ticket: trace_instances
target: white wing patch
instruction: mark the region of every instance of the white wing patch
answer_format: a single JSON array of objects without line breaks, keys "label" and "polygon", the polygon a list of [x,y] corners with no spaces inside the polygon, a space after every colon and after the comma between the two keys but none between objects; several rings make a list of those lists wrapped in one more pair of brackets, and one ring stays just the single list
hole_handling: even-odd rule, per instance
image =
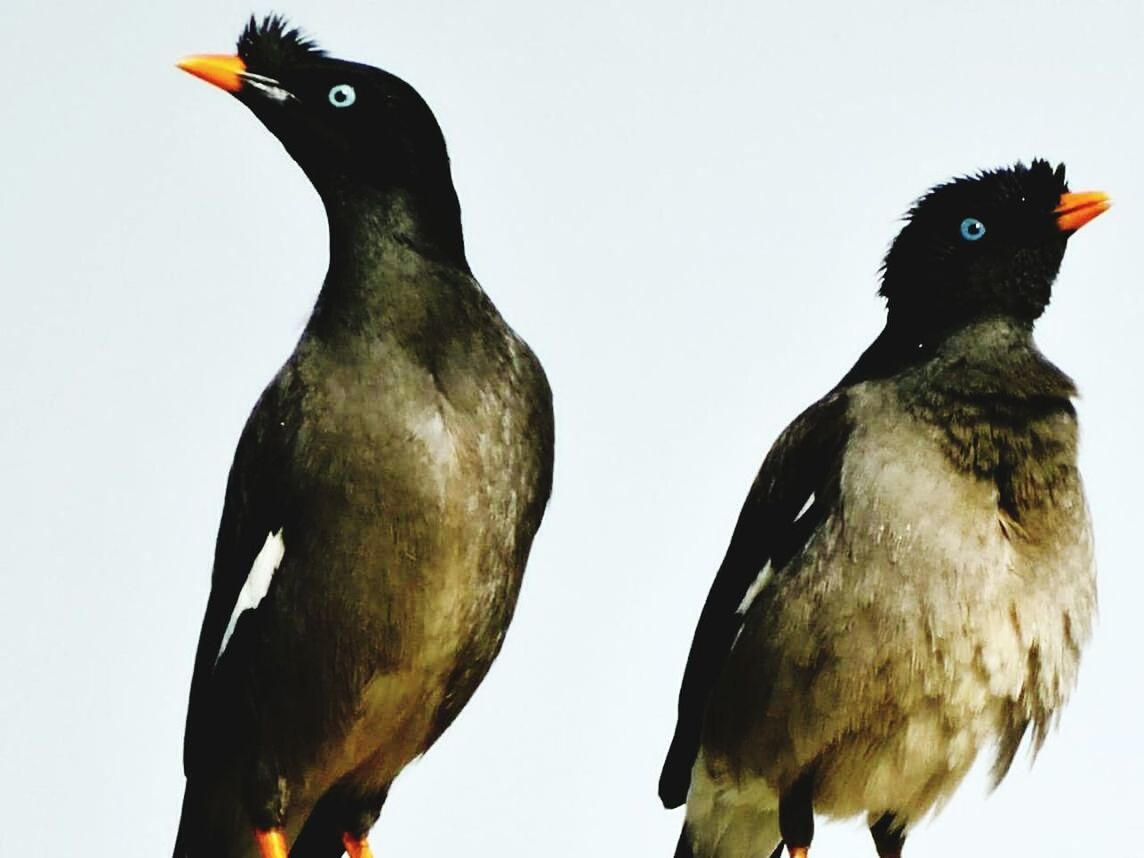
[{"label": "white wing patch", "polygon": [[762,590],[771,577],[772,571],[772,563],[768,560],[746,592],[736,612],[739,616],[745,616],[754,600]]},{"label": "white wing patch", "polygon": [[[770,579],[773,571],[771,562],[769,559],[746,592],[736,612],[739,616],[745,616],[755,599]],[[812,492],[795,518],[796,523],[808,512],[815,502],[816,495]]]},{"label": "white wing patch", "polygon": [[223,635],[215,663],[217,665],[235,629],[239,617],[244,611],[256,609],[267,593],[273,576],[284,558],[285,548],[282,528],[277,531],[269,533],[261,549],[256,557],[240,592],[226,628]]},{"label": "white wing patch", "polygon": [[795,519],[796,522],[806,514],[814,503],[816,499],[816,495],[812,492],[807,499]]}]

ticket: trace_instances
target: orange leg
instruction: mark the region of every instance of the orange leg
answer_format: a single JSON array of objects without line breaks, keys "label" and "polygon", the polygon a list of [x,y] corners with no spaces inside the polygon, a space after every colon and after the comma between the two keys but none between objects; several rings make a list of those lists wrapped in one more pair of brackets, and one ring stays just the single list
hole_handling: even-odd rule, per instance
[{"label": "orange leg", "polygon": [[262,858],[288,858],[288,852],[282,828],[275,828],[266,831],[256,830],[255,836]]},{"label": "orange leg", "polygon": [[788,847],[789,854],[789,858],[808,858],[808,847],[804,846],[799,847]]},{"label": "orange leg", "polygon": [[359,839],[347,833],[343,835],[343,843],[349,858],[374,858],[366,836]]}]

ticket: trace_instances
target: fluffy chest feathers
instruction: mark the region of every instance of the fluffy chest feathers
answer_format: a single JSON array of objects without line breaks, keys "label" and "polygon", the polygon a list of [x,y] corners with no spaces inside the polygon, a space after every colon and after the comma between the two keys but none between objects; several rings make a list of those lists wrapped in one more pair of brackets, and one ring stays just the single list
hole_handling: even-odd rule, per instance
[{"label": "fluffy chest feathers", "polygon": [[817,772],[816,807],[828,814],[847,815],[890,806],[915,819],[952,792],[983,746],[998,741],[997,777],[1003,775],[1030,724],[1039,743],[1075,682],[1080,647],[1088,635],[1096,598],[1089,522],[1075,460],[1075,423],[1070,410],[1050,409],[1016,420],[1011,413],[995,421],[968,406],[937,420],[937,400],[914,401],[899,379],[860,383],[847,391],[851,426],[824,518],[800,551],[774,573],[752,605],[708,711],[704,745],[709,765],[740,765],[781,791],[808,767]]},{"label": "fluffy chest feathers", "polygon": [[539,394],[518,378],[513,365],[513,343],[506,337],[492,356],[478,347],[460,365],[449,355],[430,366],[391,338],[362,338],[348,346],[334,347],[320,341],[303,346],[304,359],[288,371],[285,385],[286,397],[294,403],[295,432],[290,442],[304,479],[320,483],[314,489],[366,503],[389,507],[398,496],[408,499],[413,508],[472,510],[482,497],[507,485],[535,451],[520,421],[520,409],[527,409]]},{"label": "fluffy chest feathers", "polygon": [[[1075,425],[1071,414],[1055,412],[1001,425],[951,416],[942,423],[911,415],[891,383],[869,383],[851,390],[851,407],[856,427],[843,455],[837,508],[798,562],[814,564],[812,572],[859,590],[856,617],[840,617],[842,626],[864,616],[885,624],[871,633],[900,632],[892,641],[968,665],[983,658],[996,692],[1018,696],[1030,649],[1054,640],[1056,670],[1064,670],[1067,627],[1076,620],[1087,630],[1092,584],[1091,542],[1087,512],[1075,463]],[[834,540],[846,555],[837,555],[819,540]]]},{"label": "fluffy chest feathers", "polygon": [[[356,332],[342,339],[307,335],[266,395],[257,430],[263,439],[259,449],[278,451],[274,459],[263,458],[264,468],[279,471],[275,526],[285,528],[288,551],[277,585],[284,604],[300,602],[360,619],[346,626],[347,649],[361,637],[363,624],[375,629],[378,659],[395,666],[415,657],[450,668],[460,640],[489,633],[485,627],[510,613],[528,549],[547,495],[552,433],[532,430],[533,424],[551,427],[546,385],[529,351],[505,328],[491,325],[453,338],[441,337],[429,361],[393,335]],[[339,640],[338,635],[325,630],[324,639]]]}]

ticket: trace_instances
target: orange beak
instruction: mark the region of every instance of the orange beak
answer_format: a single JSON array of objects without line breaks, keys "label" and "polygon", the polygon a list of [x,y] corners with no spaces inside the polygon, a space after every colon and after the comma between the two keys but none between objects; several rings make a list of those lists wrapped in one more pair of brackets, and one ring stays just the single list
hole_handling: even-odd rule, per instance
[{"label": "orange beak", "polygon": [[1111,202],[1108,196],[1101,192],[1081,192],[1079,193],[1065,193],[1061,195],[1058,207],[1054,211],[1057,216],[1057,227],[1064,232],[1073,232],[1110,208]]},{"label": "orange beak", "polygon": [[176,65],[181,69],[229,92],[236,93],[243,87],[242,75],[246,68],[245,63],[238,56],[226,55],[193,55],[181,59]]}]

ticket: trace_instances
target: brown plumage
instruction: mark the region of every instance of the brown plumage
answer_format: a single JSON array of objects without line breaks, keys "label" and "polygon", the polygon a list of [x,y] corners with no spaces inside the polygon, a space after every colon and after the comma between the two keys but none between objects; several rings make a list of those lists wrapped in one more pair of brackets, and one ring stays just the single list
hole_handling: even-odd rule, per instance
[{"label": "brown plumage", "polygon": [[883,285],[889,311],[885,330],[834,390],[795,420],[774,445],[755,480],[696,632],[680,695],[679,719],[659,787],[666,806],[687,802],[687,819],[677,855],[711,858],[768,854],[782,838],[794,854],[811,844],[814,812],[839,817],[866,814],[880,856],[898,855],[910,825],[951,795],[983,747],[998,743],[995,778],[1003,777],[1029,728],[1038,748],[1072,687],[1096,606],[1091,528],[1077,465],[1077,431],[1073,382],[1039,352],[1032,338],[1033,324],[1047,305],[1069,234],[1108,205],[1102,195],[1069,195],[1062,171],[1040,161],[940,185],[918,203],[887,257]]},{"label": "brown plumage", "polygon": [[230,474],[188,709],[185,749],[186,793],[174,858],[234,858],[257,854],[253,828],[297,858],[340,856],[343,834],[362,839],[376,819],[391,783],[408,762],[428,749],[468,701],[501,648],[551,485],[554,434],[551,395],[543,370],[528,346],[509,328],[469,271],[443,137],[432,114],[411,86],[378,69],[329,58],[276,18],[248,26],[235,59],[196,58],[183,65],[234,93],[275,133],[315,184],[330,223],[330,266],[315,308],[295,350],[259,398],[242,434]]}]

